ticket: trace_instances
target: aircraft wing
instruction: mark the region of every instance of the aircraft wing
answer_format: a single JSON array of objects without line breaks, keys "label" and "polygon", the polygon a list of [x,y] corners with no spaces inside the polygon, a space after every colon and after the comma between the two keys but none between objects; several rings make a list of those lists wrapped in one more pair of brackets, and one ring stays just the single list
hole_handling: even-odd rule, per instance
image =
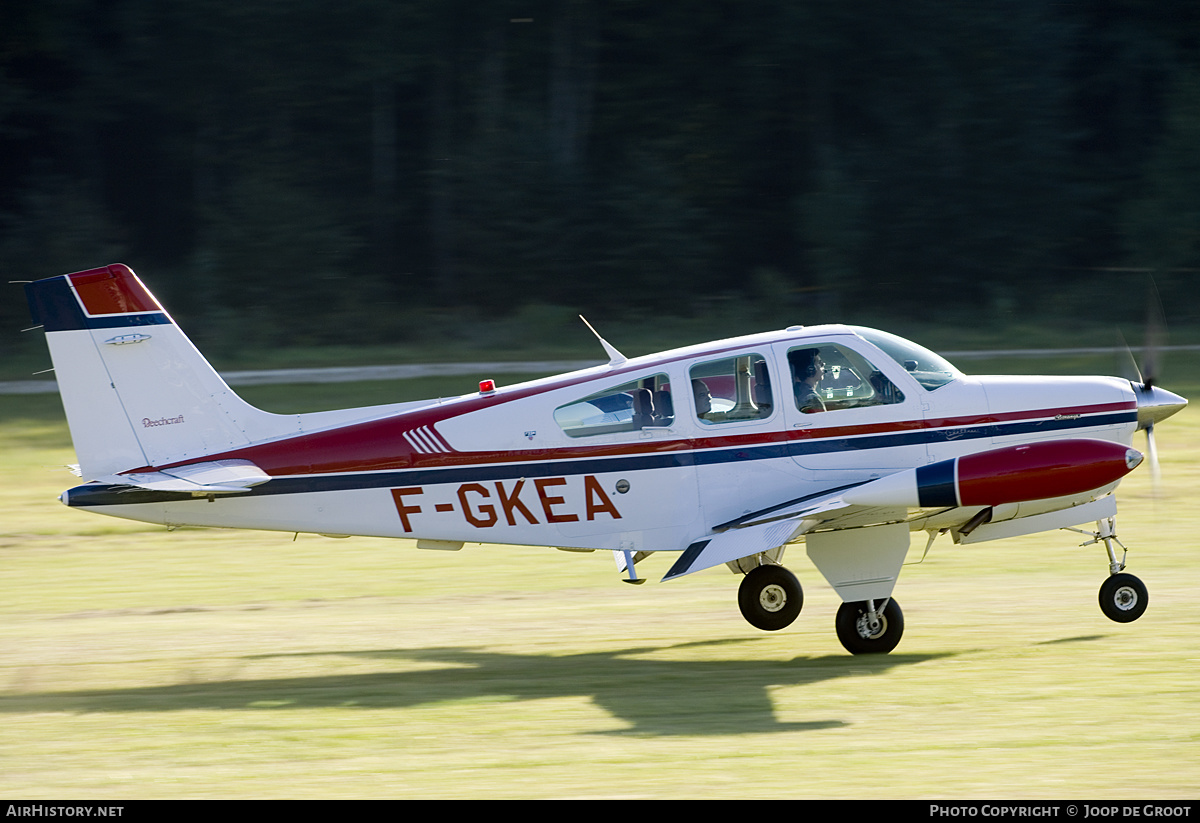
[{"label": "aircraft wing", "polygon": [[905,521],[929,512],[901,506],[866,505],[847,501],[848,488],[839,488],[777,509],[756,518],[722,527],[710,538],[693,543],[681,555],[664,577],[665,581],[755,554],[773,550],[813,530],[857,528]]},{"label": "aircraft wing", "polygon": [[[1122,444],[1094,439],[1065,439],[1013,445],[969,454],[895,473],[861,484],[841,487],[784,504],[714,528],[714,535],[689,545],[665,576],[666,580],[776,548],[805,534],[903,523],[941,511],[965,507],[990,507],[1007,503],[1063,497],[1099,490],[1121,478],[1142,462],[1142,454]],[[871,551],[886,554],[893,539],[876,530],[882,540],[869,543]],[[1065,518],[1076,524],[1090,519],[1077,509]],[[834,544],[826,539],[824,553]]]},{"label": "aircraft wing", "polygon": [[195,495],[242,493],[268,481],[271,477],[251,461],[235,459],[203,462],[152,472],[137,472],[114,475],[97,478],[98,482],[146,490],[189,493]]}]

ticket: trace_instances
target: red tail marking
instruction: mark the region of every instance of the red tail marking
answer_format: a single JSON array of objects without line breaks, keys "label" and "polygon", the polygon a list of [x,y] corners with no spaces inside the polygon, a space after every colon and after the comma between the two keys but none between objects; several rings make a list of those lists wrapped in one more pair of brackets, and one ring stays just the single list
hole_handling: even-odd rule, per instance
[{"label": "red tail marking", "polygon": [[67,275],[81,301],[86,312],[91,316],[142,312],[163,311],[162,307],[146,289],[130,268],[121,263]]}]

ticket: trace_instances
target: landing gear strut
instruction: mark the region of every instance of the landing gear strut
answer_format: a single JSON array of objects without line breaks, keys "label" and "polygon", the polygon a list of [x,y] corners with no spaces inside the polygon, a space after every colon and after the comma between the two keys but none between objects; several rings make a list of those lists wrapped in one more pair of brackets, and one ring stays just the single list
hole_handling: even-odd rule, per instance
[{"label": "landing gear strut", "polygon": [[782,566],[766,564],[755,568],[745,575],[739,587],[738,598],[739,607],[746,620],[757,628],[768,631],[776,631],[788,627],[800,613],[803,602],[802,588],[794,574]]},{"label": "landing gear strut", "polygon": [[[1097,530],[1093,533],[1093,539],[1081,545],[1103,542],[1109,558],[1109,576],[1099,589],[1099,604],[1104,615],[1115,622],[1126,623],[1137,620],[1145,611],[1148,605],[1148,591],[1142,581],[1132,574],[1124,573],[1126,548],[1116,537],[1114,518],[1108,518],[1097,522]],[[1122,549],[1121,559],[1117,559],[1114,544]]]}]

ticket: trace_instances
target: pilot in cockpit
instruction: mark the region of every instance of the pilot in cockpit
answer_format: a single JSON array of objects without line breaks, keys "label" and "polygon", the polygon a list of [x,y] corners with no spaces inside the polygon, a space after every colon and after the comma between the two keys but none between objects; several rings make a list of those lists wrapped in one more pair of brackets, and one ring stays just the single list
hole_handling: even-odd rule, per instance
[{"label": "pilot in cockpit", "polygon": [[797,408],[803,413],[821,412],[826,410],[824,402],[815,388],[825,375],[825,364],[817,348],[796,350],[788,353],[788,358],[791,366],[794,392]]}]

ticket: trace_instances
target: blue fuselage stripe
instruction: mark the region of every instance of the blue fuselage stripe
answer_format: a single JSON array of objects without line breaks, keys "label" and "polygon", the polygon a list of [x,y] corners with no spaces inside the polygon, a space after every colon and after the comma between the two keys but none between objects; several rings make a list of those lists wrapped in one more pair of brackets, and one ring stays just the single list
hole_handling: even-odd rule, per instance
[{"label": "blue fuselage stripe", "polygon": [[[1018,434],[1104,427],[1136,421],[1136,410],[1084,418],[1044,420],[974,426],[968,429],[941,429],[741,447],[622,456],[475,465],[456,467],[407,469],[383,471],[277,477],[236,497],[240,498],[275,495],[474,482],[650,470],[705,466],[811,455],[981,439]],[[134,489],[123,485],[89,484],[70,490],[69,499],[71,506],[90,506],[147,503],[189,498],[187,494]]]}]

